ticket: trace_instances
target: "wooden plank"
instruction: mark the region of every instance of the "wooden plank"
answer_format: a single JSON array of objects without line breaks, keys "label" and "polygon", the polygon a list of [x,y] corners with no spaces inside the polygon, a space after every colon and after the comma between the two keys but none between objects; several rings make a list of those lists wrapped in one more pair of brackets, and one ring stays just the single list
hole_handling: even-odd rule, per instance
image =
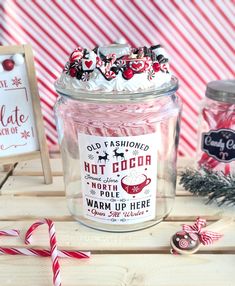
[{"label": "wooden plank", "polygon": [[[40,159],[35,159],[37,160],[33,160],[25,162],[20,162],[16,167],[14,171],[13,175],[16,175],[21,176],[19,175],[28,176],[41,176],[43,175],[41,163]],[[50,161],[52,172],[54,176],[58,176],[63,175],[62,161],[60,157],[57,157],[58,158],[54,158],[50,159]],[[192,166],[193,162],[193,160],[187,157],[179,157],[177,170],[178,170],[179,175],[182,170],[189,166]],[[57,155],[58,156],[60,154],[56,153]]]},{"label": "wooden plank", "polygon": [[58,220],[72,220],[66,205],[66,201],[64,197],[46,197],[48,198],[40,197],[22,197],[4,196],[0,196],[0,206],[1,204],[0,213],[0,220],[21,220],[25,219],[27,220],[32,219],[36,219],[42,217],[46,217]]},{"label": "wooden plank", "polygon": [[[33,160],[19,163],[14,170],[13,175],[18,176],[43,176],[42,166],[40,158],[36,160]],[[63,175],[62,164],[61,158],[53,158],[55,159],[50,159],[50,163],[52,171],[53,176],[61,176]]]},{"label": "wooden plank", "polygon": [[44,177],[42,176],[10,176],[7,181],[3,186],[1,190],[1,194],[4,195],[16,195],[39,196],[64,196],[65,194],[63,177],[61,176],[53,177],[53,183],[47,186],[44,182]]},{"label": "wooden plank", "polygon": [[[139,256],[133,255],[93,255],[91,259],[87,260],[60,259],[62,279],[62,285],[76,286],[80,285],[85,286],[118,286],[122,285],[137,286],[154,286],[158,285],[173,286],[197,286],[201,285],[226,286],[230,286],[234,285],[235,277],[234,265],[235,259],[235,255],[194,255],[186,257],[185,256],[163,255],[160,254],[156,255],[143,255]],[[0,285],[37,286],[48,286],[52,285],[52,280],[51,263],[50,258],[38,258],[18,256],[14,257],[0,257]]]},{"label": "wooden plank", "polygon": [[180,177],[177,177],[176,190],[176,195],[179,196],[191,196],[193,195],[189,192],[185,190],[183,186],[179,184],[180,180]]},{"label": "wooden plank", "polygon": [[47,184],[51,184],[52,182],[52,176],[50,164],[49,159],[49,154],[48,147],[45,134],[43,118],[41,110],[39,93],[37,84],[35,67],[34,63],[34,59],[32,47],[28,44],[26,44],[25,46],[24,44],[25,54],[25,62],[26,64],[28,77],[29,85],[31,96],[36,128],[39,147],[40,156],[43,168],[43,172],[46,185]]},{"label": "wooden plank", "polygon": [[11,54],[20,53],[24,53],[24,46],[15,45],[13,46],[1,46],[1,54],[8,54],[6,55]]},{"label": "wooden plank", "polygon": [[[7,181],[2,188],[1,193],[2,195],[31,196],[65,196],[65,190],[64,181],[63,177],[53,177],[53,183],[47,187],[43,183],[43,176],[10,176]],[[192,196],[192,194],[184,190],[183,186],[178,186],[176,192],[176,196]],[[1,172],[0,174],[0,181],[1,179]]]},{"label": "wooden plank", "polygon": [[[51,218],[57,220],[72,220],[67,209],[66,203],[66,199],[63,197],[28,197],[0,196],[0,220],[25,220],[34,219],[42,216]],[[220,208],[215,205],[205,205],[203,198],[194,197],[192,200],[192,197],[178,197],[175,201],[174,207],[172,211],[166,220],[171,221],[189,220],[193,220],[197,217],[200,216],[210,220],[217,220],[223,214],[234,216],[235,207],[220,207]]]},{"label": "wooden plank", "polygon": [[[94,230],[77,223],[76,221],[68,222],[55,222],[58,245],[60,249],[70,249],[87,250],[106,253],[110,251],[125,252],[165,253],[169,254],[170,246],[169,242],[172,235],[181,229],[182,223],[187,223],[192,224],[193,222],[162,222],[150,228],[138,232],[120,233],[111,233]],[[235,221],[220,232],[225,235],[220,240],[209,246],[201,246],[200,251],[202,253],[208,252],[215,253],[221,252],[229,250],[235,252]],[[25,247],[23,235],[34,221],[6,221],[4,222],[0,222],[0,229],[19,229],[21,232],[21,238],[17,237],[1,237],[1,246],[6,246]],[[33,236],[32,243],[35,246],[42,248],[49,248],[48,231],[46,227],[39,227]]]},{"label": "wooden plank", "polygon": [[14,156],[1,157],[1,164],[14,164],[20,161],[33,160],[39,157],[40,155],[40,151],[32,151],[34,152],[30,152],[22,154],[12,155]]},{"label": "wooden plank", "polygon": [[187,168],[196,168],[196,158],[192,157],[185,157],[179,156],[177,162],[177,174],[180,175],[182,171],[183,171]]},{"label": "wooden plank", "polygon": [[[54,180],[52,184],[47,186],[43,182],[43,177],[38,175],[40,174],[35,172],[39,171],[32,171],[32,176],[23,176],[24,172],[26,175],[28,171],[22,172],[20,176],[18,168],[17,174],[12,176],[8,178],[8,181],[4,185],[2,189],[2,195],[15,195],[20,196],[18,195],[37,196],[61,196],[65,195],[64,181],[62,176],[54,176]],[[192,196],[190,192],[185,191],[183,187],[179,185],[179,178],[177,181],[176,194],[179,196]],[[26,169],[30,170],[30,166],[34,169],[30,162]],[[29,162],[25,162],[26,165]],[[23,164],[22,162],[18,165]]]}]

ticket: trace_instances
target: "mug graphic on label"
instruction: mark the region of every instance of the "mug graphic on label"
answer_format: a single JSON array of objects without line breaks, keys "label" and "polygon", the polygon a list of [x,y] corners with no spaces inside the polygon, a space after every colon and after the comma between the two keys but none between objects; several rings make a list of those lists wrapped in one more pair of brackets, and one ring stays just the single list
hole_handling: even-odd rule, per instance
[{"label": "mug graphic on label", "polygon": [[126,176],[122,178],[121,183],[123,189],[129,194],[136,194],[141,192],[145,186],[149,185],[151,181],[152,180],[145,175],[143,174],[137,177],[135,176]]},{"label": "mug graphic on label", "polygon": [[133,224],[150,220],[156,216],[156,199],[157,177],[157,162],[156,133],[137,136],[119,137],[108,137],[96,136],[79,133],[78,138],[80,158],[81,176],[81,186],[83,194],[83,204],[84,216],[88,219],[107,224]]}]

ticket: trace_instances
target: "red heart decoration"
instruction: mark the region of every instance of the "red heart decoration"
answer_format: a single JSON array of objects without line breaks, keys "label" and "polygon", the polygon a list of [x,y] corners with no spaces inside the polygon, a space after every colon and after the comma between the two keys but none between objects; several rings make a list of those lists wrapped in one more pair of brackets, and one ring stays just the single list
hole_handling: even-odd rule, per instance
[{"label": "red heart decoration", "polygon": [[133,61],[135,62],[131,62],[130,65],[131,69],[137,72],[142,70],[143,69],[145,65],[143,61]]},{"label": "red heart decoration", "polygon": [[90,68],[93,62],[92,61],[92,60],[88,61],[85,61],[85,64],[88,69]]}]

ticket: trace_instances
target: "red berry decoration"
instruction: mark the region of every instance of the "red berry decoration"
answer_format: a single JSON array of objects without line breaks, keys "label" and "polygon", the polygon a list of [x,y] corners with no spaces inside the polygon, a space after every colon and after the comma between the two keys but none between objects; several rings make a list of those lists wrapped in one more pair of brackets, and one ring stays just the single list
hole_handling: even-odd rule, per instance
[{"label": "red berry decoration", "polygon": [[70,71],[70,75],[71,77],[75,77],[77,72],[75,68],[71,68]]},{"label": "red berry decoration", "polygon": [[156,63],[153,63],[152,67],[155,72],[158,72],[160,69],[160,64],[158,62],[154,62]]},{"label": "red berry decoration", "polygon": [[9,71],[13,70],[15,64],[13,60],[9,59],[7,59],[3,61],[2,64],[3,68],[5,71]]},{"label": "red berry decoration", "polygon": [[128,69],[124,70],[123,75],[124,78],[128,80],[132,78],[134,74],[133,70],[130,68],[126,68]]}]

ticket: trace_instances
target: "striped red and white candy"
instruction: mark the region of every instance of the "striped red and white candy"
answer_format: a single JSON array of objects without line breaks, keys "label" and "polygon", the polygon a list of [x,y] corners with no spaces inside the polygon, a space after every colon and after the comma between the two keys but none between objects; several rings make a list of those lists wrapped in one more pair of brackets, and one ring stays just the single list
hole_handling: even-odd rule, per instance
[{"label": "striped red and white candy", "polygon": [[96,67],[99,68],[103,65],[103,62],[99,56],[97,56],[96,59]]},{"label": "striped red and white candy", "polygon": [[[26,248],[16,248],[0,247],[0,255],[5,255],[3,254],[10,255],[18,255],[33,256],[46,257],[50,257],[51,255],[51,251],[49,250],[44,249]],[[89,258],[90,256],[90,252],[75,251],[63,250],[58,250],[58,257],[63,258],[71,258],[80,259]]]},{"label": "striped red and white candy", "polygon": [[84,52],[83,48],[79,47],[73,51],[70,56],[70,62],[73,62],[77,60],[77,61],[81,59],[83,56],[83,52]]},{"label": "striped red and white candy", "polygon": [[145,70],[147,71],[151,69],[153,63],[151,58],[147,56],[145,59]]},{"label": "striped red and white candy", "polygon": [[[97,118],[89,121],[83,117],[77,127],[79,132],[97,136],[111,137],[116,136],[116,137],[133,136],[148,134],[156,132],[156,125],[154,121],[154,116],[143,115],[144,119],[142,124],[135,123],[136,119],[136,112],[141,113],[140,111],[152,106],[152,104],[137,104],[134,106],[132,106],[133,113],[130,113],[129,109],[131,105],[123,106],[117,110],[117,105],[110,105],[110,109],[106,106],[105,111],[102,106],[93,105],[93,106],[88,105],[87,107],[83,107],[91,113],[95,112]],[[110,115],[105,119],[100,115],[101,117],[98,115],[104,113]],[[125,123],[121,123],[120,118],[124,119],[125,116]],[[82,113],[82,110],[77,110],[77,112]],[[89,117],[88,113],[87,116]]]},{"label": "striped red and white candy", "polygon": [[[120,137],[145,135],[154,133],[158,134],[157,139],[159,143],[158,145],[156,141],[156,150],[158,150],[158,160],[164,160],[169,151],[169,146],[170,144],[164,141],[168,138],[173,139],[174,137],[174,130],[176,122],[175,117],[179,112],[175,110],[175,115],[163,122],[162,117],[156,119],[156,114],[162,107],[162,103],[157,99],[147,102],[124,104],[107,104],[101,105],[88,103],[68,104],[68,112],[72,112],[74,119],[76,116],[76,122],[73,129],[68,127],[75,122],[67,122],[65,127],[66,133],[65,137],[68,142],[68,150],[72,157],[77,155],[77,133],[106,137]],[[67,108],[64,112],[66,113]]]},{"label": "striped red and white candy", "polygon": [[52,262],[53,278],[53,282],[54,286],[61,286],[60,266],[58,258],[58,253],[56,236],[54,224],[52,220],[48,219],[44,219],[40,220],[31,225],[31,226],[26,233],[25,238],[25,243],[29,245],[34,231],[40,226],[46,224],[47,224],[49,229],[50,247],[51,258]]},{"label": "striped red and white candy", "polygon": [[0,230],[0,236],[19,236],[20,233],[19,230],[12,229],[10,230]]},{"label": "striped red and white candy", "polygon": [[[43,224],[47,224],[49,228],[50,244],[51,248],[50,250],[30,248],[16,248],[0,247],[0,255],[19,255],[32,256],[47,257],[51,257],[52,261],[53,277],[53,286],[61,286],[60,271],[60,266],[58,261],[58,257],[63,258],[69,258],[82,259],[90,257],[90,252],[75,251],[63,250],[58,250],[57,247],[54,224],[51,220],[47,219],[42,220],[38,221],[31,226],[26,233],[25,238],[25,243],[30,245],[31,238],[33,233],[36,228]],[[0,230],[0,236],[19,236],[20,232],[19,230],[12,229],[10,230]]]},{"label": "striped red and white candy", "polygon": [[116,76],[116,74],[112,71],[108,71],[105,73],[105,77],[110,80],[110,79],[114,79]]},{"label": "striped red and white candy", "polygon": [[111,68],[116,60],[116,54],[110,54],[105,58],[110,59],[109,63],[106,64],[105,69],[105,73],[109,72]]},{"label": "striped red and white candy", "polygon": [[169,70],[169,63],[162,63],[164,64],[160,64],[160,67],[161,71],[166,72],[170,71]]},{"label": "striped red and white candy", "polygon": [[[17,255],[36,256],[41,256],[46,257],[51,256],[51,251],[49,250],[44,249],[26,248],[16,248],[0,247],[0,253],[1,255],[6,254],[13,255]],[[78,259],[89,258],[90,256],[90,252],[78,251],[62,250],[58,250],[58,256],[61,258],[73,258]],[[17,237],[20,235],[20,231],[15,229],[12,229],[8,230],[0,230],[0,236],[8,236]]]}]

